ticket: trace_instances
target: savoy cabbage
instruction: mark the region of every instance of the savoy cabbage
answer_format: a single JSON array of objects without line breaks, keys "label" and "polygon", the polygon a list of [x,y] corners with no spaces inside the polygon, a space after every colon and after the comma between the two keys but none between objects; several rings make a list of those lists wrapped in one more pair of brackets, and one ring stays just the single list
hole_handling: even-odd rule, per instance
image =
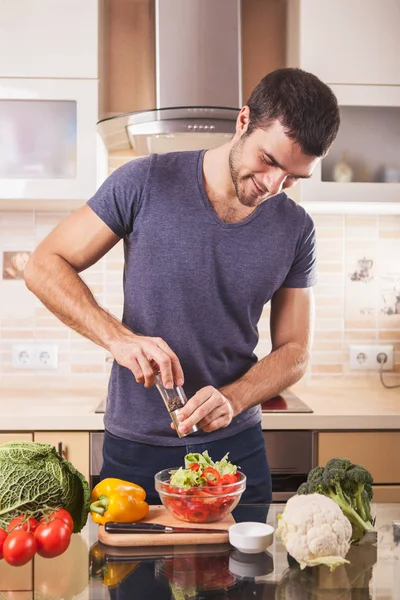
[{"label": "savoy cabbage", "polygon": [[45,515],[53,510],[61,507],[65,509],[71,514],[74,521],[74,532],[79,532],[86,523],[90,504],[90,490],[87,482],[83,475],[76,470],[72,464],[59,456],[55,448],[48,444],[33,442],[16,441],[0,445],[0,527],[6,528],[11,519],[20,515]]}]

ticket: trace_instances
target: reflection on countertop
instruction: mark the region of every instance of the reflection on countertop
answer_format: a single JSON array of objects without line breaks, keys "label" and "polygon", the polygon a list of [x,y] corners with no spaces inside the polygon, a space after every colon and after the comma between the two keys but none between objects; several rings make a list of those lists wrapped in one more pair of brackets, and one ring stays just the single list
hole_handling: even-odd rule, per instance
[{"label": "reflection on countertop", "polygon": [[[372,508],[378,532],[378,546],[368,544],[352,547],[348,556],[351,564],[338,567],[332,574],[326,566],[302,570],[295,565],[289,566],[289,558],[281,543],[276,538],[266,552],[256,555],[244,555],[227,544],[220,545],[117,548],[101,545],[97,541],[97,526],[90,520],[80,535],[73,535],[70,547],[62,556],[52,559],[34,558],[33,563],[19,568],[11,567],[0,561],[0,598],[8,599],[10,591],[24,590],[30,599],[34,590],[35,598],[57,600],[77,597],[81,600],[111,600],[123,598],[137,598],[141,600],[204,599],[210,596],[221,598],[227,597],[244,600],[286,598],[305,600],[318,597],[372,599],[371,600],[400,598],[400,543],[392,522],[400,520],[400,504],[373,504]],[[278,515],[283,509],[283,505],[260,506],[254,505],[239,505],[234,514],[236,520],[264,520],[276,528]]]}]

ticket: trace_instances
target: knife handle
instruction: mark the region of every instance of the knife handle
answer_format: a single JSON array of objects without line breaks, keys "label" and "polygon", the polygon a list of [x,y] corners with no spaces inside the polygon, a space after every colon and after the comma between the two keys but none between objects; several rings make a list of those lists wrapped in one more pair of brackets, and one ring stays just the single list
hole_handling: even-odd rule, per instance
[{"label": "knife handle", "polygon": [[160,524],[152,523],[134,523],[110,522],[106,522],[104,527],[106,532],[111,533],[127,533],[144,532],[144,531],[156,533],[164,533],[166,529],[166,526]]}]

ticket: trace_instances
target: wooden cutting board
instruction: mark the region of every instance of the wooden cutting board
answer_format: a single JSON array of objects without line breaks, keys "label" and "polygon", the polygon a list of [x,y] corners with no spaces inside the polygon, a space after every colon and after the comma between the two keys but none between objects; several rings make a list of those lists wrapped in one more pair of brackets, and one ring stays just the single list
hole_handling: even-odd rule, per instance
[{"label": "wooden cutting board", "polygon": [[[205,533],[156,533],[112,534],[106,532],[103,526],[99,526],[98,533],[99,541],[105,545],[126,547],[131,546],[158,546],[202,544],[219,544],[229,542],[228,528],[235,522],[231,513],[225,518],[213,523],[189,523],[178,520],[162,505],[150,505],[148,516],[140,522],[155,523],[159,523],[164,525],[184,527],[186,526],[204,529]],[[211,528],[224,529],[225,531],[221,533],[206,533]]]}]

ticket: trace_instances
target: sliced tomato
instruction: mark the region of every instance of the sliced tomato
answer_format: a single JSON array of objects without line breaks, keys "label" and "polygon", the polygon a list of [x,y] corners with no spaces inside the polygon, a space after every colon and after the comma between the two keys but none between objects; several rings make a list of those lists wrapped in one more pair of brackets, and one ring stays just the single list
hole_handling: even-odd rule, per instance
[{"label": "sliced tomato", "polygon": [[236,475],[230,474],[226,474],[222,476],[219,482],[222,485],[228,484],[232,484],[237,482],[237,478]]},{"label": "sliced tomato", "polygon": [[213,486],[218,484],[221,478],[220,474],[219,473],[215,468],[211,467],[207,467],[202,473],[202,477],[205,478],[208,484]]},{"label": "sliced tomato", "polygon": [[192,463],[189,465],[189,469],[193,471],[198,471],[200,468],[200,464],[198,463]]},{"label": "sliced tomato", "polygon": [[220,496],[224,494],[224,491],[222,486],[218,484],[218,485],[204,487],[204,492],[208,495],[216,496]]},{"label": "sliced tomato", "polygon": [[186,502],[182,500],[170,498],[165,497],[164,501],[165,505],[173,514],[179,518],[179,517],[183,517],[186,509]]},{"label": "sliced tomato", "polygon": [[210,510],[204,506],[198,505],[190,507],[187,511],[185,515],[189,516],[191,521],[194,522],[203,522],[209,518],[210,514]]},{"label": "sliced tomato", "polygon": [[166,485],[165,491],[168,493],[184,495],[186,494],[191,490],[186,490],[182,487],[176,487],[169,485],[167,487]]}]

